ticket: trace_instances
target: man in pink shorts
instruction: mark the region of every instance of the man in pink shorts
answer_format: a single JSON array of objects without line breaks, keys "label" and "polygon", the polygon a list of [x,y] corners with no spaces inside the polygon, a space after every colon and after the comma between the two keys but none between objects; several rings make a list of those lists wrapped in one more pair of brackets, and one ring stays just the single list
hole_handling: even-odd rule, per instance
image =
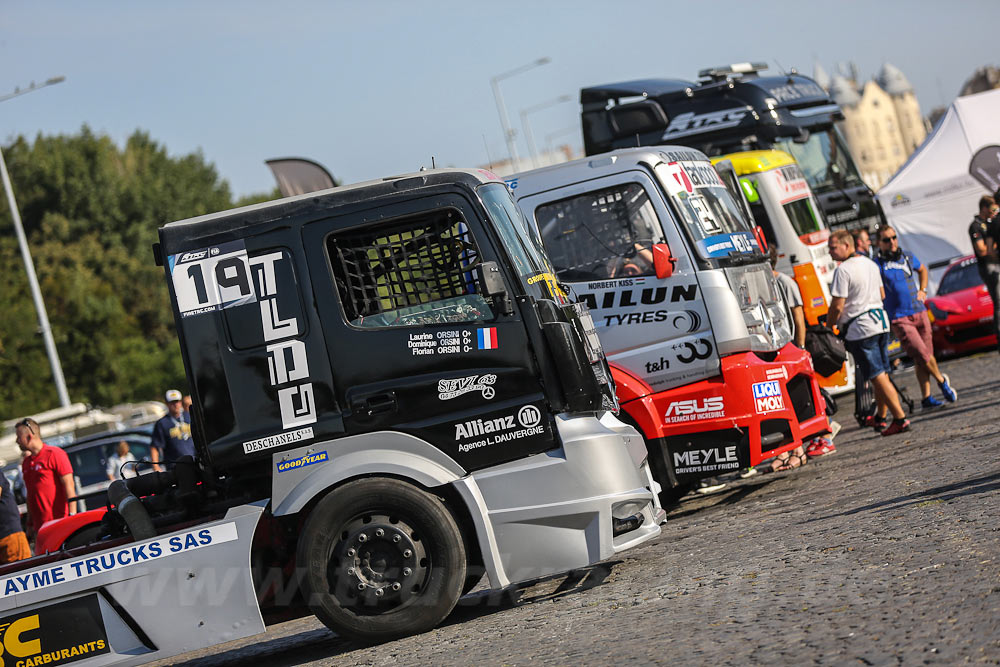
[{"label": "man in pink shorts", "polygon": [[934,377],[946,401],[952,403],[957,400],[957,393],[950,385],[948,377],[939,370],[933,351],[931,328],[925,305],[928,270],[913,254],[900,249],[896,230],[886,225],[878,231],[879,251],[875,259],[879,267],[885,292],[884,306],[890,320],[892,331],[915,364],[916,375],[922,391],[922,408],[927,409],[939,407],[944,404],[931,395],[930,376]]}]

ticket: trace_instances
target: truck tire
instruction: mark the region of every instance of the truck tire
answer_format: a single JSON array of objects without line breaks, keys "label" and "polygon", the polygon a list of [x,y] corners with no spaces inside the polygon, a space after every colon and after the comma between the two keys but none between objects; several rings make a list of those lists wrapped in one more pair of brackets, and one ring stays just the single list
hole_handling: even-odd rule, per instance
[{"label": "truck tire", "polygon": [[453,610],[461,594],[466,577],[466,552],[457,523],[440,499],[402,481],[385,478],[370,478],[350,482],[333,490],[316,505],[303,527],[296,552],[301,589],[310,608],[319,620],[343,637],[373,643],[432,630]]}]

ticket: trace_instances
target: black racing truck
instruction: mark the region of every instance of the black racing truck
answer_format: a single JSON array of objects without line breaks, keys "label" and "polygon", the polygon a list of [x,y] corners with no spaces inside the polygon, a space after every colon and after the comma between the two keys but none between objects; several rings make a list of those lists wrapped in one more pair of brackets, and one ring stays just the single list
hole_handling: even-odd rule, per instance
[{"label": "black racing truck", "polygon": [[871,189],[864,184],[835,122],[844,119],[842,110],[818,83],[795,72],[764,76],[766,63],[740,63],[700,70],[697,82],[677,79],[645,79],[582,88],[580,95],[584,144],[587,155],[602,154],[612,149],[677,144],[693,147],[712,157],[749,150],[776,149],[792,154],[817,199],[828,225],[833,229],[862,227],[872,229],[886,221]]},{"label": "black racing truck", "polygon": [[533,243],[506,186],[488,171],[434,170],[305,195],[168,224],[161,229],[155,257],[164,265],[191,393],[196,457],[166,462],[170,469],[112,483],[103,517],[97,541],[0,568],[0,618],[5,654],[33,665],[56,665],[88,657],[91,664],[132,664],[154,660],[263,632],[266,623],[312,613],[342,636],[372,643],[427,630],[444,620],[461,596],[485,575],[492,589],[591,564],[658,535],[663,512],[655,504],[642,437],[612,416],[617,404],[607,364],[586,306],[567,301],[542,250]]}]

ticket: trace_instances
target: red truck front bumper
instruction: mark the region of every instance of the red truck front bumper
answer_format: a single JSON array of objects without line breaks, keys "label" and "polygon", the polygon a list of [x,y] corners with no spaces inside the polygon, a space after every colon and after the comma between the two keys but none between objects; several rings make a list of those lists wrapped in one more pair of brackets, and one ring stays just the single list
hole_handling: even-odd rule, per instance
[{"label": "red truck front bumper", "polygon": [[809,354],[789,343],[770,361],[754,353],[735,354],[722,358],[719,376],[655,393],[643,382],[617,368],[613,368],[622,409],[646,437],[651,462],[661,481],[677,485],[759,464],[762,460],[793,449],[830,429],[824,403]]}]

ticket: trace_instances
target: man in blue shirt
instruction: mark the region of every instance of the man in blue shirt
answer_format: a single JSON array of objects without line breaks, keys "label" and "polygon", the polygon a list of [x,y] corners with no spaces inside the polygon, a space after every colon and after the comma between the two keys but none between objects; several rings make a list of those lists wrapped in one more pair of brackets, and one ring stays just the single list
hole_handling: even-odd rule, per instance
[{"label": "man in blue shirt", "polygon": [[182,456],[189,455],[194,457],[196,453],[191,435],[190,418],[183,405],[181,392],[175,389],[166,391],[165,397],[169,412],[154,425],[151,443],[151,452],[154,469],[161,470],[160,463],[169,463],[175,461]]},{"label": "man in blue shirt", "polygon": [[[923,395],[922,408],[939,407],[943,404],[931,395],[930,376],[935,378],[945,399],[949,402],[957,401],[957,393],[950,385],[948,377],[940,372],[933,351],[931,328],[925,305],[928,270],[913,254],[900,249],[896,230],[889,226],[884,226],[878,232],[879,252],[875,259],[879,267],[885,292],[884,306],[889,317],[893,334],[898,338],[907,354],[914,361],[916,374]],[[914,280],[915,275],[919,283],[919,287]]]}]

